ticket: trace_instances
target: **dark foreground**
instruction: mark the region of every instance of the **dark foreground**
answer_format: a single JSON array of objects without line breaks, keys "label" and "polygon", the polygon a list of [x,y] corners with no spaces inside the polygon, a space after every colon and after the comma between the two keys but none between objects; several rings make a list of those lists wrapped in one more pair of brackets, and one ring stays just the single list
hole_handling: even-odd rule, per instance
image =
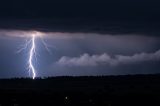
[{"label": "dark foreground", "polygon": [[28,79],[20,79],[0,80],[0,106],[32,106],[30,105],[39,106],[41,105],[46,106],[56,106],[60,105],[85,106],[85,105],[90,106],[121,106],[119,105],[125,106],[123,105],[130,106],[141,106],[145,105],[158,106],[160,105],[160,75],[137,75],[131,76],[127,75],[129,76],[125,76],[91,77],[61,77],[42,79],[34,79],[36,80]]}]

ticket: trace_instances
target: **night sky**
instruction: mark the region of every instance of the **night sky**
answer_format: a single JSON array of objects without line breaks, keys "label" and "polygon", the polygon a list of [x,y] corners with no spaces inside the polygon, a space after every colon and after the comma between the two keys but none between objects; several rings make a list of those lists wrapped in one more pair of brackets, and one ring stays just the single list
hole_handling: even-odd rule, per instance
[{"label": "night sky", "polygon": [[29,76],[27,66],[29,47],[17,53],[25,44],[26,40],[30,39],[30,34],[35,31],[43,33],[43,38],[51,52],[48,52],[39,38],[36,39],[36,45],[37,59],[35,59],[34,63],[38,77],[66,76],[86,76],[109,75],[143,74],[153,74],[160,73],[160,1],[156,0],[116,0],[101,2],[97,0],[85,1],[50,0],[5,0],[0,2],[0,78],[27,77]]}]

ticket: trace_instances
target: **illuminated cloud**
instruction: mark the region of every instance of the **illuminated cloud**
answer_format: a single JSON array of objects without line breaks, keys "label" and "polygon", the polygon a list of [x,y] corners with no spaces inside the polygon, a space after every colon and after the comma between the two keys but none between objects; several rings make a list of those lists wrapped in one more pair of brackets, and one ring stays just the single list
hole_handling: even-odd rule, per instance
[{"label": "illuminated cloud", "polygon": [[0,30],[0,36],[3,37],[25,37],[29,36],[31,32],[26,31],[28,32],[20,30]]},{"label": "illuminated cloud", "polygon": [[0,29],[0,38],[3,37],[16,37],[23,38],[32,37],[30,36],[34,33],[36,33],[36,35],[47,38],[62,39],[91,39],[91,38],[94,39],[94,38],[98,40],[97,41],[104,39],[107,41],[105,42],[117,41],[115,42],[119,42],[123,43],[120,41],[124,40],[128,40],[126,41],[131,40],[129,41],[134,42],[138,40],[138,41],[142,41],[142,42],[147,40],[147,41],[151,42],[152,41],[158,40],[156,39],[160,37],[155,38],[157,37],[153,36],[148,36],[136,34],[118,34],[114,36],[113,34],[105,34],[95,33],[91,33],[87,32],[89,33],[77,32],[51,32],[53,31],[49,32],[45,32],[33,30],[6,30]]},{"label": "illuminated cloud", "polygon": [[157,51],[153,53],[142,53],[136,54],[129,56],[121,55],[117,55],[111,56],[106,53],[99,55],[90,55],[86,53],[82,55],[79,57],[69,57],[65,56],[61,57],[57,63],[58,65],[71,66],[91,66],[104,65],[102,64],[106,65],[110,65],[113,66],[123,64],[128,64],[141,62],[150,61],[159,61],[160,59],[160,50]]},{"label": "illuminated cloud", "polygon": [[[32,37],[30,36],[34,33],[38,33],[35,35],[38,35],[42,37],[50,38],[61,39],[80,38],[84,38],[85,34],[84,36],[84,33],[75,33],[61,32],[45,32],[30,30],[2,30],[1,28],[0,33],[0,37],[18,37],[23,38]],[[86,35],[98,35],[96,34],[87,34],[86,32]]]}]

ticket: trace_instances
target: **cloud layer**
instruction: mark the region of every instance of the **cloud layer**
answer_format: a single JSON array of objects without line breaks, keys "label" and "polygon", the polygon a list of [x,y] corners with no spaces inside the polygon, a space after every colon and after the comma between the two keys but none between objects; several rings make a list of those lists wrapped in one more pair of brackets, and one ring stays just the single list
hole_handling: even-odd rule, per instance
[{"label": "cloud layer", "polygon": [[32,34],[39,34],[37,35],[43,37],[48,38],[52,38],[63,39],[76,37],[77,38],[81,38],[85,35],[82,33],[70,33],[56,32],[43,32],[32,30],[1,30],[0,28],[0,37],[13,37],[26,38],[31,37]]},{"label": "cloud layer", "polygon": [[104,65],[102,64],[106,65],[110,65],[113,66],[123,64],[128,64],[140,62],[151,61],[159,61],[160,59],[160,50],[157,51],[153,53],[143,53],[135,54],[131,56],[120,55],[116,55],[112,56],[106,53],[104,53],[100,55],[90,55],[86,53],[82,55],[79,57],[70,57],[64,56],[59,59],[56,63],[59,65],[70,66],[91,66]]}]

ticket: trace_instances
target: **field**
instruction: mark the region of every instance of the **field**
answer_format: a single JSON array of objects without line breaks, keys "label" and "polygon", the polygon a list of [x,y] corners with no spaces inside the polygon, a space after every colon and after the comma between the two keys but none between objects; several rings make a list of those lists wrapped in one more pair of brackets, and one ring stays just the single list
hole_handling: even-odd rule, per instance
[{"label": "field", "polygon": [[42,79],[38,78],[34,80],[22,78],[23,79],[1,79],[0,82],[0,106],[25,106],[38,105],[49,106],[56,105],[81,106],[85,105],[92,106],[117,106],[121,105],[132,106],[136,106],[151,105],[155,106],[156,105],[160,105],[160,75],[128,75],[124,76],[110,76],[88,77],[57,77]]}]

